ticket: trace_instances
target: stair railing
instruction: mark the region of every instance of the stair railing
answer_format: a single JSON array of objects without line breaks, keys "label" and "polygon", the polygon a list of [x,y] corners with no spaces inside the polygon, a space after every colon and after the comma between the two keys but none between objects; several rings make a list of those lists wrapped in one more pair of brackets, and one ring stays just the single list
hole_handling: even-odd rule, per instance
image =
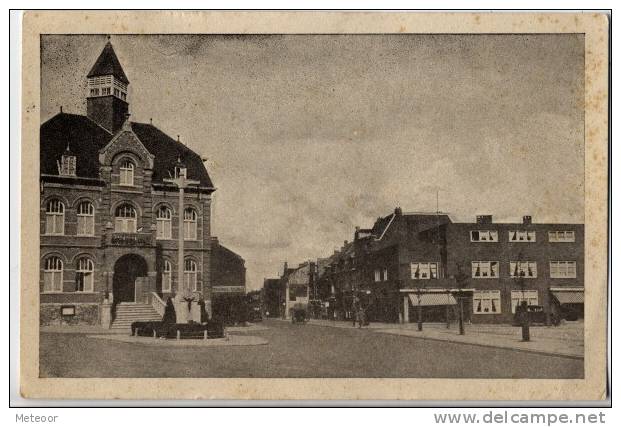
[{"label": "stair railing", "polygon": [[151,292],[150,297],[150,301],[152,306],[159,315],[163,317],[165,312],[166,307],[166,303],[161,299],[157,293],[153,292]]}]

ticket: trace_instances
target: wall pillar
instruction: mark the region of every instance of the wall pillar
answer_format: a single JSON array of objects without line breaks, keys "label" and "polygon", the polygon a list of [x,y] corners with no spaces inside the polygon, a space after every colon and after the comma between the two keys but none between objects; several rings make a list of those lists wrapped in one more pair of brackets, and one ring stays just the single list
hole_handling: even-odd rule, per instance
[{"label": "wall pillar", "polygon": [[109,329],[111,325],[112,319],[112,305],[109,301],[104,301],[101,305],[101,324],[102,328],[107,329]]}]

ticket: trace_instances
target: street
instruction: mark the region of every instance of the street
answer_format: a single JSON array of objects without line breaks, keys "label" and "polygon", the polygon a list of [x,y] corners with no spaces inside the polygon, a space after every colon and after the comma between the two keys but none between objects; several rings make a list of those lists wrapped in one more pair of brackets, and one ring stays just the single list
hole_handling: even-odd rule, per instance
[{"label": "street", "polygon": [[349,329],[294,324],[276,320],[270,320],[260,323],[268,330],[254,331],[245,334],[266,338],[268,345],[231,347],[158,347],[90,338],[86,334],[41,332],[40,347],[40,377],[214,377],[299,378],[336,377],[449,378],[584,378],[583,360],[528,353],[506,349],[489,348],[472,345],[433,341],[410,337],[376,333],[365,329]]}]

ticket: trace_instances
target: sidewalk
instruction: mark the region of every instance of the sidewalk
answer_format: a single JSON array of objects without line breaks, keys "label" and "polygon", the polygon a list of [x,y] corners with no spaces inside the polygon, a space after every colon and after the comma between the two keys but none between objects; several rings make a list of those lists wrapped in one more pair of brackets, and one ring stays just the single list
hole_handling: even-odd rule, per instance
[{"label": "sidewalk", "polygon": [[[416,323],[401,324],[383,323],[372,323],[367,327],[363,328],[374,332],[413,337],[417,338],[489,347],[500,348],[543,354],[547,354],[578,359],[584,359],[584,331],[582,322],[569,322],[557,327],[531,326],[530,331],[531,342],[521,342],[521,328],[508,325],[465,325],[465,335],[459,335],[458,325],[453,323],[448,330],[445,323],[425,323],[422,331],[418,332]],[[352,322],[311,319],[309,323],[314,325],[321,326],[353,329]]]}]

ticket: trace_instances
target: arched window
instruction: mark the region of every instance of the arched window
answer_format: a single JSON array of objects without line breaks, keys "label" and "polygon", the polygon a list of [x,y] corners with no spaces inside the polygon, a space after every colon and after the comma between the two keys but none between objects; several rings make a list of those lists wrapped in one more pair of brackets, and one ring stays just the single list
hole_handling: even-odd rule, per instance
[{"label": "arched window", "polygon": [[94,265],[93,261],[89,258],[85,257],[78,258],[77,264],[75,288],[75,292],[93,292],[94,286]]},{"label": "arched window", "polygon": [[62,292],[63,288],[63,262],[59,257],[55,256],[50,256],[45,260],[44,269],[44,292]]},{"label": "arched window", "polygon": [[64,205],[60,200],[54,199],[48,202],[46,206],[46,226],[45,233],[52,235],[64,235]]},{"label": "arched window", "polygon": [[195,261],[191,259],[185,259],[184,276],[184,284],[186,289],[193,291],[197,291],[197,265]]},{"label": "arched window", "polygon": [[168,260],[164,260],[163,266],[162,277],[162,292],[171,292],[172,286],[172,268],[171,264]]},{"label": "arched window", "polygon": [[115,216],[115,232],[122,233],[135,233],[137,228],[137,224],[136,211],[132,205],[126,203],[121,205],[116,209]]},{"label": "arched window", "polygon": [[156,239],[171,239],[171,220],[172,216],[171,211],[167,206],[162,206],[157,210],[156,217]]},{"label": "arched window", "polygon": [[134,165],[130,160],[126,160],[122,162],[120,169],[120,185],[127,186],[134,186]]},{"label": "arched window", "polygon": [[196,212],[193,208],[186,208],[184,211],[184,240],[197,240],[197,220],[198,216]]},{"label": "arched window", "polygon": [[77,236],[94,236],[94,207],[92,203],[88,201],[83,201],[78,205],[77,212]]}]

